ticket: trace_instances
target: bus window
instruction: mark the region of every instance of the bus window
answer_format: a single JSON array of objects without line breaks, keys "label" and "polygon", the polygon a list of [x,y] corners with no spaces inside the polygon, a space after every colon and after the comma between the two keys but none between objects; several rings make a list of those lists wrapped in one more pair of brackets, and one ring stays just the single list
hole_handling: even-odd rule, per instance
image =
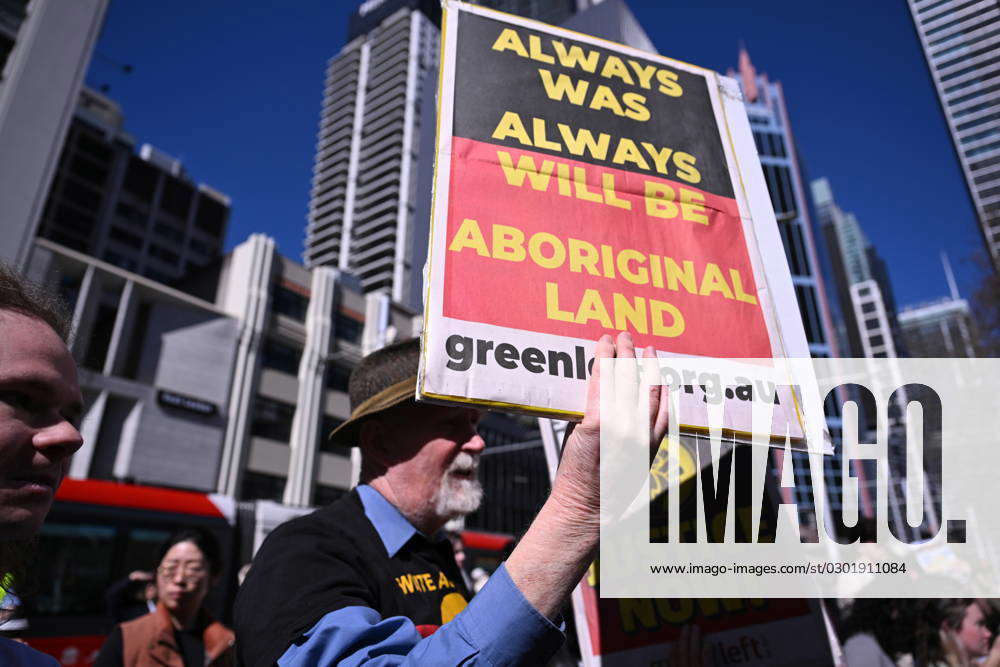
[{"label": "bus window", "polygon": [[153,572],[158,565],[157,561],[160,547],[171,536],[171,531],[164,529],[131,529],[128,534],[125,552],[123,569],[125,574],[138,570]]},{"label": "bus window", "polygon": [[43,524],[37,551],[37,577],[31,577],[35,583],[35,593],[29,597],[35,616],[53,616],[103,613],[104,593],[110,582],[116,531],[114,525],[54,523]]}]

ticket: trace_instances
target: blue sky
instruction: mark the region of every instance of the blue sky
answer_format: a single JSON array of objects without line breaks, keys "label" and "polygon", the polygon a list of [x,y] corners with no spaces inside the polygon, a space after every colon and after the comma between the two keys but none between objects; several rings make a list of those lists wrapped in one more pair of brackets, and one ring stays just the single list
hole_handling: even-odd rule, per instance
[{"label": "blue sky", "polygon": [[[938,255],[946,249],[957,273],[962,296],[969,296],[982,274],[971,258],[985,248],[905,1],[842,0],[838,2],[782,0],[680,2],[631,0],[630,6],[663,55],[722,71],[736,64],[740,39],[745,43],[758,70],[783,83],[801,160],[810,178],[829,177],[840,206],[854,213],[888,264],[898,303],[905,305],[948,293]],[[112,1],[86,82],[93,87],[109,85],[108,95],[122,106],[130,134],[181,159],[194,178],[228,194],[234,202],[226,248],[259,231],[275,237],[283,253],[300,259],[326,61],[345,43],[347,16],[357,3],[345,0],[298,0],[292,4],[224,0],[163,3]],[[129,63],[135,71],[124,75],[112,62]]]}]

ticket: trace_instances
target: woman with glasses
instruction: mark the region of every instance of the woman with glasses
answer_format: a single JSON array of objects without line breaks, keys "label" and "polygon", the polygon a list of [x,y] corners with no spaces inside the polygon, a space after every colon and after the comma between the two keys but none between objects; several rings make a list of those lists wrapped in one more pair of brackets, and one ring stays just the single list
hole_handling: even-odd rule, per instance
[{"label": "woman with glasses", "polygon": [[145,667],[149,665],[164,665],[175,667],[227,666],[233,664],[233,632],[210,616],[203,606],[204,599],[221,572],[221,559],[218,545],[209,533],[195,529],[186,529],[171,536],[161,548],[156,574],[158,601],[154,612],[117,626],[104,645],[95,663],[95,667]]}]

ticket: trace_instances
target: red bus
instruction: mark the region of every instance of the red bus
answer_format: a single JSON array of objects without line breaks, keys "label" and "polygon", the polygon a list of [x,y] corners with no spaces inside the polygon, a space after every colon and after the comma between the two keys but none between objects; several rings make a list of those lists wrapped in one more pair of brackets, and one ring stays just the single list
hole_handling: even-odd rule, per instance
[{"label": "red bus", "polygon": [[[110,585],[136,570],[153,570],[159,546],[172,532],[185,527],[201,527],[211,532],[219,542],[224,560],[221,580],[205,601],[212,614],[228,623],[237,587],[236,575],[270,531],[285,520],[307,512],[312,508],[291,508],[269,501],[237,502],[227,496],[94,480],[66,479],[42,528],[22,611],[27,627],[8,634],[24,639],[31,646],[55,657],[65,667],[85,667],[92,664],[113,624],[106,612],[104,595]],[[462,536],[467,555],[467,566],[480,565],[492,572],[513,540],[509,535],[464,531]]]}]

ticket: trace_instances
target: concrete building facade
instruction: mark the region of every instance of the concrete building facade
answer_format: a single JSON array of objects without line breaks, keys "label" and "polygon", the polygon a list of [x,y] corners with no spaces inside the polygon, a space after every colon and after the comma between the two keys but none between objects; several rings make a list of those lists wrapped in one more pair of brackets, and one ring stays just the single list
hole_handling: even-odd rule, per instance
[{"label": "concrete building facade", "polygon": [[61,148],[77,102],[77,98],[105,13],[108,0],[81,0],[67,3],[56,0],[8,0],[0,4],[0,221],[4,232],[0,237],[0,259],[21,266],[26,265]]},{"label": "concrete building facade", "polygon": [[986,245],[996,270],[1000,271],[1000,5],[994,0],[908,0],[908,4],[970,194]]},{"label": "concrete building facade", "polygon": [[135,139],[124,130],[124,116],[116,103],[91,89],[83,89],[65,140],[38,229],[39,236],[162,283],[169,283],[220,259],[230,213],[229,197],[190,178],[180,161],[145,143],[137,149]]}]

